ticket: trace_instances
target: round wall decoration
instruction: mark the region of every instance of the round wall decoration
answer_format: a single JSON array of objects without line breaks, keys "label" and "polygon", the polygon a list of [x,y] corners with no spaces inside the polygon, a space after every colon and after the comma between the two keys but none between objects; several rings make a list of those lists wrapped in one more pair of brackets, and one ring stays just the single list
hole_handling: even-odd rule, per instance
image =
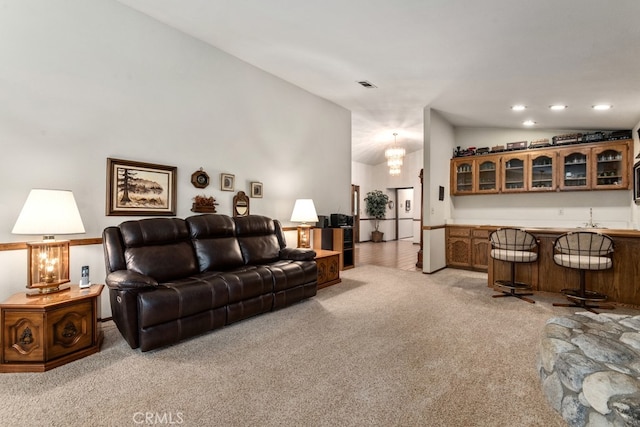
[{"label": "round wall decoration", "polygon": [[194,172],[191,176],[191,183],[197,188],[204,188],[208,186],[210,182],[210,180],[209,176],[201,167],[198,171]]}]

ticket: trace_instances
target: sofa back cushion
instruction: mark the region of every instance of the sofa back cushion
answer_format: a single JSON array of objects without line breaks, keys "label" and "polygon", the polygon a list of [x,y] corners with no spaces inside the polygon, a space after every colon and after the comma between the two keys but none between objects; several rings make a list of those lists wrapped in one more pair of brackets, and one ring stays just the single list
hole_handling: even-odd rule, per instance
[{"label": "sofa back cushion", "polygon": [[195,254],[189,237],[189,233],[185,220],[176,218],[154,218],[123,222],[119,227],[121,232],[127,269],[150,276],[159,282],[164,282],[189,276],[198,272],[198,266]]},{"label": "sofa back cushion", "polygon": [[279,259],[280,249],[279,241],[276,232],[276,228],[275,221],[267,217],[256,215],[234,218],[236,226],[236,234],[245,264],[253,265],[267,263],[275,261]]},{"label": "sofa back cushion", "polygon": [[235,224],[232,218],[226,215],[212,214],[206,214],[189,217],[186,221],[195,250],[199,266],[200,272],[227,270],[236,268],[244,264],[242,254],[235,233]]}]

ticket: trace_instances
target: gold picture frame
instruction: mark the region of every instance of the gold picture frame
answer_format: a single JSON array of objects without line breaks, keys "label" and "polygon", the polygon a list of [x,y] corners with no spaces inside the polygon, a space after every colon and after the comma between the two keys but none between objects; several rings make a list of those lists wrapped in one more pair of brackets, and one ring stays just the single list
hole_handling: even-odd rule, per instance
[{"label": "gold picture frame", "polygon": [[234,191],[234,185],[235,177],[233,174],[225,173],[221,173],[220,175],[220,179],[221,191]]},{"label": "gold picture frame", "polygon": [[106,216],[176,216],[176,183],[177,167],[111,158],[107,158],[107,173]]},{"label": "gold picture frame", "polygon": [[252,198],[262,198],[263,196],[263,184],[260,182],[251,182],[250,187],[250,194]]}]

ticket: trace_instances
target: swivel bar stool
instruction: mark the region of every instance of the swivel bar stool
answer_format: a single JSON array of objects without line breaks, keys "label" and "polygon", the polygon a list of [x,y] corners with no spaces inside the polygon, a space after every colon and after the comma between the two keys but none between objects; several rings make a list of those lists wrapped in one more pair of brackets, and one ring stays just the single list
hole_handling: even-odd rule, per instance
[{"label": "swivel bar stool", "polygon": [[569,304],[554,303],[553,306],[574,307],[580,307],[597,314],[594,308],[605,309],[611,309],[615,307],[608,305],[593,305],[589,302],[602,302],[608,299],[606,295],[586,289],[585,271],[602,270],[612,268],[612,255],[614,251],[614,242],[609,236],[596,232],[580,231],[566,233],[558,237],[554,243],[554,262],[558,265],[579,270],[580,276],[579,289],[569,288],[560,290],[570,302]]},{"label": "swivel bar stool", "polygon": [[516,281],[516,263],[528,263],[535,262],[538,258],[538,241],[535,236],[525,230],[514,228],[501,228],[489,234],[491,249],[490,254],[492,258],[510,263],[510,280],[496,280],[494,285],[499,286],[501,294],[493,295],[494,298],[503,297],[515,297],[530,303],[536,303],[531,299],[525,297],[534,293],[524,293],[520,291],[531,290],[531,285]]}]

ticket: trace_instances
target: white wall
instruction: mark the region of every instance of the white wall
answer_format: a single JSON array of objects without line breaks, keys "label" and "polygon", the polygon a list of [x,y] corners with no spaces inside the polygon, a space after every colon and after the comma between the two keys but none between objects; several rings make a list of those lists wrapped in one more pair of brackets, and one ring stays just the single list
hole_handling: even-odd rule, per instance
[{"label": "white wall", "polygon": [[[264,184],[264,198],[251,198],[251,213],[274,217],[288,225],[295,198],[313,198],[318,212],[338,212],[349,209],[351,174],[351,112],[309,93],[111,0],[53,2],[46,0],[3,2],[0,25],[0,143],[3,147],[0,168],[0,242],[36,241],[41,236],[17,236],[10,233],[30,188],[62,188],[74,191],[87,233],[69,238],[99,237],[104,228],[132,218],[105,216],[106,157],[178,166],[177,217],[189,217],[192,198],[199,194],[213,195],[219,203],[218,212],[230,214],[233,192],[220,192],[219,173],[235,173],[235,189],[248,193],[251,180]],[[26,251],[0,251],[0,300],[23,290],[26,283]],[[78,281],[81,264],[90,264],[93,282],[104,282],[104,264],[101,245],[71,247],[71,281]],[[189,176],[202,166],[213,181],[205,190],[192,187]],[[106,291],[102,297],[102,318],[110,315]]]},{"label": "white wall", "polygon": [[[426,106],[424,110],[424,130],[425,138],[424,161],[424,199],[423,206],[424,212],[423,225],[433,229],[423,230],[423,272],[430,273],[446,267],[445,244],[445,230],[443,226],[450,214],[449,179],[449,160],[455,142],[454,131],[453,127],[436,111]],[[439,200],[439,186],[445,187],[445,196],[443,201]]]}]

